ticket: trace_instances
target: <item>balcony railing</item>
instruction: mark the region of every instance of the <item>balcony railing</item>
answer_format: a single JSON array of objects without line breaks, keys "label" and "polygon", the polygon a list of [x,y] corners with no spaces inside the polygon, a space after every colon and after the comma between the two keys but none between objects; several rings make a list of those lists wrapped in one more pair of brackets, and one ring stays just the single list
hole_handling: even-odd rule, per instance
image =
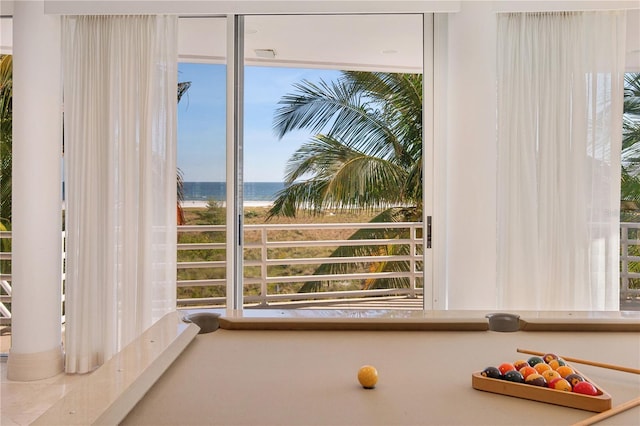
[{"label": "balcony railing", "polygon": [[621,248],[620,261],[621,268],[620,277],[621,284],[620,291],[620,296],[621,300],[640,298],[640,223],[621,223],[621,233],[620,244]]},{"label": "balcony railing", "polygon": [[11,304],[12,289],[11,284],[11,252],[4,249],[10,244],[2,244],[11,240],[11,232],[4,231],[0,231],[0,326],[6,325],[10,324],[11,316],[11,312],[10,308]]},{"label": "balcony railing", "polygon": [[[269,305],[281,303],[329,303],[333,300],[374,296],[404,295],[414,298],[422,293],[422,223],[330,224],[289,224],[245,225],[245,276],[244,303],[256,305]],[[183,294],[178,301],[179,306],[221,306],[225,304],[225,226],[178,226],[180,241],[177,253],[197,252],[202,259],[178,261],[178,291]],[[640,223],[621,223],[620,286],[620,299],[625,300],[640,298]],[[9,325],[11,321],[11,251],[0,251],[0,325]],[[327,254],[338,246],[395,246],[406,245],[405,254],[344,257],[333,257]],[[404,235],[399,238],[354,240],[347,237],[357,229],[385,229],[405,229]],[[390,278],[403,278],[409,283],[407,287],[384,289],[361,289],[363,284]],[[318,266],[329,264],[359,264],[361,270],[319,275],[313,273]],[[409,267],[395,272],[376,272],[367,267],[381,262],[403,262]],[[323,291],[299,292],[303,285],[314,282],[322,282]],[[303,237],[307,232],[325,233],[329,236],[324,239],[311,239]],[[11,240],[11,232],[0,232],[0,240]],[[315,257],[308,256],[309,249],[325,253]]]},{"label": "balcony railing", "polygon": [[[244,303],[264,306],[278,302],[323,301],[342,298],[357,298],[387,295],[404,295],[414,298],[422,293],[422,223],[404,222],[405,223],[277,224],[245,225],[244,242],[245,255],[244,264]],[[207,242],[178,243],[178,258],[185,251],[199,251],[202,257],[212,260],[178,261],[178,306],[202,306],[221,305],[225,303],[224,290],[226,283],[225,277],[224,240],[226,229],[224,225],[178,226],[179,241],[186,240],[179,235],[209,234],[210,238]],[[384,254],[334,257],[329,255],[336,247],[386,247]],[[376,238],[354,239],[347,238],[359,229],[373,230],[392,229],[400,232],[400,238]],[[362,289],[366,284],[383,279],[404,279],[408,286],[401,288],[375,289]],[[315,273],[319,265],[359,265],[348,272],[319,274]],[[181,289],[193,290],[206,287],[208,292],[216,295],[201,297],[180,297]],[[383,263],[402,263],[406,266],[391,272],[378,272],[371,266]],[[327,291],[299,291],[305,284],[323,282]],[[194,278],[187,272],[204,268],[210,273],[207,278]],[[390,255],[386,253],[397,251],[389,248],[404,246],[403,254]],[[318,238],[318,234],[323,234],[323,238]]]}]

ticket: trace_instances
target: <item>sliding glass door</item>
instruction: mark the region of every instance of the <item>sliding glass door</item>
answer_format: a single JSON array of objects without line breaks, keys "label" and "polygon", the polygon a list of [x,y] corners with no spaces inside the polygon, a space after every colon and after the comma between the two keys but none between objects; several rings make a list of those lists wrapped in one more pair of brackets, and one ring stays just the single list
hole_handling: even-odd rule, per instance
[{"label": "sliding glass door", "polygon": [[226,282],[226,251],[227,229],[226,206],[227,183],[226,122],[226,17],[180,18],[179,24],[178,107],[178,144],[177,151],[179,208],[177,214],[179,227],[177,285],[178,307],[209,306],[225,306],[227,293]]},{"label": "sliding glass door", "polygon": [[373,298],[412,309],[431,305],[430,252],[425,246],[424,217],[431,217],[430,146],[423,143],[433,132],[425,127],[423,104],[431,105],[431,58],[425,60],[424,33],[431,37],[432,15],[415,14],[385,15],[262,15],[181,19],[180,81],[191,84],[180,100],[178,164],[183,174],[185,199],[183,203],[186,222],[215,228],[181,228],[179,284],[184,306],[277,307],[289,308],[346,303],[369,303]]},{"label": "sliding glass door", "polygon": [[333,305],[368,303],[374,297],[411,308],[422,306],[424,256],[422,219],[424,214],[423,191],[423,38],[424,14],[386,15],[277,15],[244,17],[243,46],[243,137],[242,142],[244,252],[243,297],[246,306],[306,307],[312,305],[326,306],[329,299]]}]

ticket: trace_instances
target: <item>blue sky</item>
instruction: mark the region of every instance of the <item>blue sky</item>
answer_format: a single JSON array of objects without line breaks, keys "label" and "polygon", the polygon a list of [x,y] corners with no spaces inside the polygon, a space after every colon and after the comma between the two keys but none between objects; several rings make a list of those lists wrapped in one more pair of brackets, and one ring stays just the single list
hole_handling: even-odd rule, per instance
[{"label": "blue sky", "polygon": [[[274,112],[281,97],[293,90],[292,85],[305,79],[316,82],[320,79],[333,80],[339,75],[339,71],[266,67],[245,67],[244,178],[245,182],[282,182],[287,160],[302,143],[309,139],[310,134],[306,132],[291,133],[279,141],[272,128]],[[178,106],[178,166],[183,172],[185,181],[225,181],[225,85],[225,65],[179,63],[178,81],[191,81],[191,87]]]}]

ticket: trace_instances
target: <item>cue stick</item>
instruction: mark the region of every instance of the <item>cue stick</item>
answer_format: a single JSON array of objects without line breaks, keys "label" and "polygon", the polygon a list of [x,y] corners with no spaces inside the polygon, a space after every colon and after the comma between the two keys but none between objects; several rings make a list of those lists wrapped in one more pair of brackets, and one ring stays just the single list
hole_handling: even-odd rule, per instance
[{"label": "cue stick", "polygon": [[[610,364],[603,363],[575,358],[560,356],[563,360],[577,363],[610,369],[615,370],[636,374],[640,374],[640,369],[636,369],[628,367],[621,366]],[[536,351],[532,351],[518,348],[516,352],[522,353],[541,356],[546,353]]]},{"label": "cue stick", "polygon": [[640,405],[640,396],[634,399],[592,416],[586,419],[573,424],[572,426],[588,426],[615,415],[639,405]]}]

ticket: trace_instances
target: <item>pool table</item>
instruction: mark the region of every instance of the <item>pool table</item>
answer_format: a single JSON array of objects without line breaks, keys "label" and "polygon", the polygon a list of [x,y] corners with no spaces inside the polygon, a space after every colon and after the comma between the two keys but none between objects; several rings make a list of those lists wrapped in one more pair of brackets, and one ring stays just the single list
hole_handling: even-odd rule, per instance
[{"label": "pool table", "polygon": [[[573,314],[523,314],[521,331],[499,332],[488,330],[484,316],[473,313],[447,313],[445,317],[426,317],[422,314],[408,314],[388,320],[376,315],[357,313],[351,314],[353,321],[345,321],[345,313],[269,313],[269,321],[263,322],[264,312],[248,314],[246,309],[240,317],[222,315],[219,329],[196,336],[182,353],[123,420],[122,425],[534,425],[569,425],[593,416],[593,412],[472,389],[472,374],[488,366],[529,357],[515,351],[523,348],[640,369],[640,317],[597,317],[593,313]],[[640,375],[592,366],[573,364],[577,368],[611,396],[613,407],[640,396]],[[374,389],[365,389],[357,382],[357,370],[364,364],[375,365],[380,378]],[[640,406],[599,422],[604,425],[640,425]]]}]

